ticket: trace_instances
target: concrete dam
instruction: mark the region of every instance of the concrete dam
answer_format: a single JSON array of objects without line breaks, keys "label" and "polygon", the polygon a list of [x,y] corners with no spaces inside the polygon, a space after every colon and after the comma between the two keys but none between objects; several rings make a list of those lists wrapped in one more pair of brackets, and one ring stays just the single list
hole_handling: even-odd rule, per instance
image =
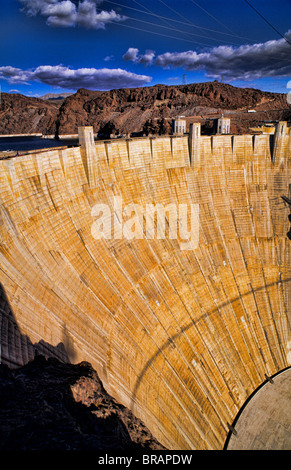
[{"label": "concrete dam", "polygon": [[[168,449],[223,449],[231,424],[246,401],[264,381],[291,366],[291,265],[289,208],[281,196],[290,197],[291,138],[286,122],[279,122],[274,135],[201,135],[199,124],[192,124],[189,135],[94,141],[92,127],[79,128],[80,146],[32,153],[0,161],[0,271],[1,293],[0,318],[1,362],[15,368],[32,359],[35,350],[75,363],[85,360],[92,364],[110,395],[133,411],[147,426],[156,438]],[[141,219],[126,217],[123,209],[158,205],[165,207],[195,207],[195,235],[190,241],[181,234],[171,237],[170,214],[165,215],[165,236],[146,236],[144,224],[140,223],[139,236],[124,236],[120,226],[134,220],[132,234]],[[103,207],[106,218],[101,218],[97,209]],[[187,210],[186,217],[188,225],[192,220]],[[152,229],[159,226],[155,217]],[[97,238],[98,226],[103,235]]]}]

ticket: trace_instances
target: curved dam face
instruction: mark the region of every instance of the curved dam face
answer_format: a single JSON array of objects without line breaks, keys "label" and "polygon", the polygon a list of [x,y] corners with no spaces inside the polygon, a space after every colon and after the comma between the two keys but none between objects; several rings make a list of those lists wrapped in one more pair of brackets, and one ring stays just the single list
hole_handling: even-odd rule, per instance
[{"label": "curved dam face", "polygon": [[[244,136],[200,136],[198,125],[192,127],[189,136],[133,139],[94,143],[91,128],[80,128],[80,147],[51,150],[0,161],[0,276],[3,292],[0,308],[1,361],[14,367],[28,361],[33,347],[68,357],[72,362],[89,361],[97,371],[107,391],[141,418],[159,441],[169,449],[222,449],[231,423],[247,398],[266,378],[291,365],[290,292],[291,266],[288,213],[289,209],[280,196],[289,194],[291,142],[286,124],[280,122],[272,142],[270,135]],[[165,234],[148,232],[136,216],[136,207],[144,212],[146,206],[155,207],[166,208],[164,222]],[[171,233],[169,208],[179,208],[177,226],[185,220],[185,209],[194,207],[194,218],[186,210],[187,228],[192,221],[195,228],[188,237],[178,231],[177,237]],[[157,217],[154,224],[150,230],[159,228]]]}]

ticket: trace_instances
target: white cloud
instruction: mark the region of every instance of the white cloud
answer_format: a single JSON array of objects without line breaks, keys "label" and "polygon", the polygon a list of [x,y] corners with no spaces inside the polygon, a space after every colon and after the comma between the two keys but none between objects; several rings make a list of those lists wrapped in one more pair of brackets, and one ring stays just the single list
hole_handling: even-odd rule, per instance
[{"label": "white cloud", "polygon": [[126,61],[131,61],[135,63],[138,63],[146,65],[151,65],[153,61],[155,54],[155,52],[151,50],[145,50],[147,51],[143,54],[139,54],[139,49],[135,48],[129,48],[125,54],[123,55],[123,59]]},{"label": "white cloud", "polygon": [[106,62],[112,61],[115,60],[115,56],[113,55],[109,55],[105,57],[104,60]]},{"label": "white cloud", "polygon": [[30,78],[30,73],[29,71],[25,71],[25,72],[21,69],[10,66],[4,66],[0,67],[0,79],[4,79],[5,80],[12,84],[17,83],[28,84],[29,76]]},{"label": "white cloud", "polygon": [[23,5],[24,3],[24,10],[27,14],[29,16],[34,16],[40,13],[44,7],[50,4],[50,3],[54,3],[53,1],[51,2],[48,0],[47,1],[41,0],[19,0]]},{"label": "white cloud", "polygon": [[98,13],[96,6],[103,2],[98,0],[78,0],[78,2],[70,0],[19,0],[23,5],[23,11],[29,16],[33,16],[40,15],[46,17],[46,22],[49,26],[70,27],[78,26],[93,29],[104,29],[107,23],[124,21],[127,17],[117,14],[114,10],[108,11],[103,10]]},{"label": "white cloud", "polygon": [[4,79],[10,83],[19,83],[40,82],[54,87],[58,87],[73,90],[80,88],[86,88],[96,90],[107,90],[116,88],[139,87],[151,82],[152,77],[144,75],[138,75],[119,68],[117,69],[111,69],[105,68],[101,69],[89,68],[72,69],[59,65],[55,66],[47,65],[37,67],[33,70],[24,70],[8,66],[0,67],[0,79]]},{"label": "white cloud", "polygon": [[[229,46],[221,46],[213,48],[209,52],[197,53],[192,50],[181,52],[167,52],[158,56],[156,59],[155,64],[164,68],[172,68],[182,67],[188,71],[196,70],[205,71],[207,76],[218,79],[222,76],[226,79],[231,80],[248,80],[266,77],[289,77],[291,74],[291,49],[289,44],[283,39],[279,39],[251,45],[243,45],[236,48]],[[289,42],[291,41],[291,29],[285,35]]]},{"label": "white cloud", "polygon": [[127,61],[131,61],[135,62],[137,60],[138,52],[139,54],[139,49],[135,48],[129,48],[127,52],[123,55],[123,59]]},{"label": "white cloud", "polygon": [[45,5],[41,11],[41,15],[47,17],[47,24],[51,26],[62,26],[67,27],[76,25],[77,14],[77,10],[76,5],[69,0],[65,0],[54,4],[50,3],[50,4]]}]

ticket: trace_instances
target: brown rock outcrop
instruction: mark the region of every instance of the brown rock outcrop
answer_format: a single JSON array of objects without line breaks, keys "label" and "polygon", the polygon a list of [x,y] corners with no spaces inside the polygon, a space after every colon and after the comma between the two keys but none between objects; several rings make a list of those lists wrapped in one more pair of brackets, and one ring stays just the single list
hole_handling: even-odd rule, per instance
[{"label": "brown rock outcrop", "polygon": [[37,98],[29,97],[19,94],[14,94],[2,93],[0,103],[0,134],[31,134],[36,133],[51,134],[55,134],[55,125],[58,113],[59,105],[57,102],[47,101]]},{"label": "brown rock outcrop", "polygon": [[142,422],[138,419],[125,407],[121,405],[106,392],[97,374],[89,363],[83,362],[76,365],[61,362],[53,358],[46,359],[42,356],[38,356],[32,361],[18,369],[10,369],[6,366],[0,364],[0,450],[69,450],[124,451],[163,450],[163,446],[159,444]]},{"label": "brown rock outcrop", "polygon": [[[252,89],[239,88],[216,82],[174,86],[158,85],[151,87],[128,89],[113,90],[105,92],[97,92],[81,89],[75,94],[67,98],[60,108],[56,126],[58,134],[69,134],[76,133],[78,126],[93,126],[95,132],[102,137],[107,137],[111,134],[128,134],[135,133],[146,134],[150,133],[157,134],[166,134],[171,131],[171,119],[181,113],[187,116],[199,115],[213,111],[236,110],[236,114],[240,120],[242,111],[246,114],[247,109],[257,107],[261,115],[258,119],[282,119],[281,112],[285,109],[290,112],[285,95]],[[244,120],[244,126],[237,126],[235,130],[243,133],[258,116],[247,115]]]}]

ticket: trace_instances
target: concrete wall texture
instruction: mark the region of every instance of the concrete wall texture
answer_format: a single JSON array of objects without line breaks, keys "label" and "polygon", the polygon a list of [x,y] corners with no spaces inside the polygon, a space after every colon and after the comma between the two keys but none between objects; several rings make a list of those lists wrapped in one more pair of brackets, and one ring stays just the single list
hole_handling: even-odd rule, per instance
[{"label": "concrete wall texture", "polygon": [[288,368],[267,381],[246,404],[238,418],[235,427],[235,434],[232,432],[227,448],[229,450],[290,450],[291,446],[291,409],[290,405],[291,395],[291,369]]},{"label": "concrete wall texture", "polygon": [[[289,209],[280,196],[289,194],[291,142],[288,128],[282,122],[273,142],[269,135],[219,136],[173,136],[92,142],[92,128],[80,128],[80,147],[48,151],[0,161],[0,280],[6,295],[0,306],[1,361],[12,366],[26,362],[32,353],[27,344],[63,345],[71,362],[89,361],[97,371],[107,391],[141,418],[160,442],[170,449],[222,449],[231,423],[246,399],[266,378],[291,365],[291,338],[290,323],[291,301],[291,262],[290,241],[287,237]],[[93,220],[91,211],[96,203],[104,203],[113,209],[116,196],[122,197],[124,203],[199,204],[199,245],[193,250],[181,250],[178,239],[94,239],[91,232]]]}]

